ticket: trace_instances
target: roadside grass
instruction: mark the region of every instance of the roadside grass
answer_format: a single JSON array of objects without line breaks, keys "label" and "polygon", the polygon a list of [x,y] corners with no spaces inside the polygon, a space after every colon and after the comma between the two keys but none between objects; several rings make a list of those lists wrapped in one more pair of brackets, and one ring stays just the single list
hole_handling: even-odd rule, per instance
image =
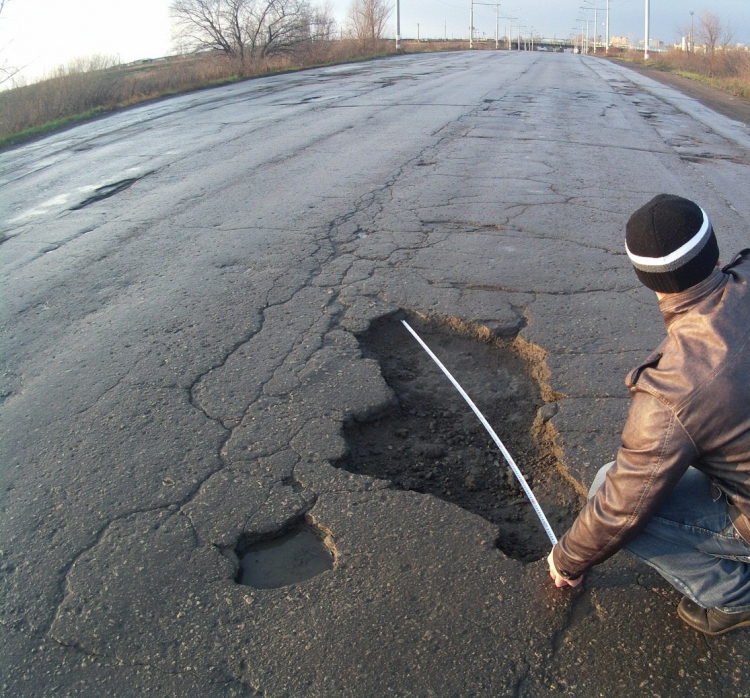
[{"label": "roadside grass", "polygon": [[73,115],[28,128],[7,136],[0,138],[0,148],[2,148],[33,139],[51,132],[59,130],[76,123],[92,119],[105,112],[105,108],[96,108],[82,113]]},{"label": "roadside grass", "polygon": [[652,55],[648,61],[643,60],[642,53],[630,52],[612,56],[613,59],[638,64],[644,67],[671,73],[708,85],[744,99],[750,99],[750,52],[739,49],[716,50],[714,55],[696,52],[690,53],[677,50]]}]

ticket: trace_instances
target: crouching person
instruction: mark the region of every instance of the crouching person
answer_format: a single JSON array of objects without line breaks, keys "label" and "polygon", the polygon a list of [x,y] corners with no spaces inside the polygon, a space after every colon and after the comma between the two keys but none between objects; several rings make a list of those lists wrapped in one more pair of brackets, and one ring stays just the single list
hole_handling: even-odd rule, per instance
[{"label": "crouching person", "polygon": [[656,293],[668,336],[648,359],[628,375],[631,403],[616,461],[602,469],[594,482],[589,500],[547,559],[556,587],[578,586],[587,570],[623,549],[653,567],[684,596],[677,610],[682,621],[707,635],[719,635],[750,624],[750,249],[741,251],[731,263],[720,268],[718,245],[708,215],[696,204],[679,196],[659,195],[632,215],[626,227],[626,251],[640,281]]}]

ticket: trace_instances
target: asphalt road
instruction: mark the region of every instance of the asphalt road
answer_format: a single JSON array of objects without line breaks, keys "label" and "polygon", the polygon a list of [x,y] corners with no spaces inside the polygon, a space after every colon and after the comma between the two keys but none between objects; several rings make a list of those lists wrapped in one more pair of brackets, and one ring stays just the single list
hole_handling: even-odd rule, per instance
[{"label": "asphalt road", "polygon": [[[624,256],[622,237],[628,214],[659,191],[689,195],[710,212],[725,258],[749,244],[750,136],[747,129],[665,86],[607,61],[567,54],[465,53],[408,56],[249,81],[131,109],[0,154],[3,358],[1,531],[2,693],[8,696],[747,696],[750,632],[707,640],[675,618],[676,593],[621,554],[589,575],[583,587],[571,592],[552,588],[543,559],[528,563],[499,552],[497,525],[446,500],[336,467],[347,452],[344,425],[370,423],[396,404],[378,361],[358,340],[371,322],[401,309],[471,335],[500,337],[526,360],[541,389],[535,436],[575,491],[582,492],[598,466],[613,457],[627,406],[623,377],[659,340],[664,330],[651,294],[639,286]],[[243,546],[305,522],[323,540],[332,568],[301,582],[259,589],[236,582]],[[451,455],[426,443],[418,453],[438,463]],[[486,385],[517,380],[501,372],[481,374]],[[410,448],[410,433],[383,448]],[[423,441],[436,426],[426,411]]]},{"label": "asphalt road", "polygon": [[637,63],[628,63],[627,67],[656,81],[675,88],[680,92],[696,100],[702,104],[719,113],[750,128],[750,100],[745,99],[701,82],[649,66],[645,66]]}]

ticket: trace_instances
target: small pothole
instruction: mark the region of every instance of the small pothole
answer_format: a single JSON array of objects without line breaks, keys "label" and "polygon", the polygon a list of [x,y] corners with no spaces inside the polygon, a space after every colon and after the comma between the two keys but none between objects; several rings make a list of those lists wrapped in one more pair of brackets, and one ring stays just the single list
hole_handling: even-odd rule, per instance
[{"label": "small pothole", "polygon": [[[351,472],[389,480],[398,488],[428,493],[455,504],[498,525],[497,546],[508,556],[528,562],[544,557],[551,547],[536,514],[490,436],[453,386],[394,315],[375,321],[359,339],[363,354],[378,361],[384,378],[395,394],[398,401],[385,412],[365,422],[353,421],[343,428],[349,453],[334,465]],[[510,342],[485,341],[454,330],[445,324],[425,321],[413,316],[408,320],[460,383],[496,431],[531,486],[553,529],[560,534],[570,525],[581,504],[577,492],[558,470],[552,450],[539,443],[532,434],[537,412],[544,404],[539,386],[525,361],[512,349]]]},{"label": "small pothole", "polygon": [[260,589],[284,587],[308,580],[333,568],[334,564],[333,553],[318,530],[306,523],[301,523],[273,538],[251,543],[241,542],[236,549],[240,564],[235,582]]}]

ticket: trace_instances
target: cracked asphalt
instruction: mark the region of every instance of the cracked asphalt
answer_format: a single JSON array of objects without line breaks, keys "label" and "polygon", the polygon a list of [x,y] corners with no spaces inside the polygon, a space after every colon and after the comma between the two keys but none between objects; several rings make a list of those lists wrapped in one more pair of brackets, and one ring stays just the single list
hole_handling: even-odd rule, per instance
[{"label": "cracked asphalt", "polygon": [[[468,52],[409,56],[248,81],[132,108],[0,154],[3,359],[0,568],[3,696],[747,696],[750,632],[706,640],[674,615],[678,597],[651,572],[620,555],[597,569],[573,592],[553,589],[543,560],[524,564],[496,548],[497,526],[446,501],[332,466],[345,456],[344,423],[373,419],[395,399],[375,359],[364,357],[357,338],[376,320],[400,309],[509,340],[530,363],[545,401],[547,434],[563,475],[581,492],[615,452],[628,403],[623,376],[661,339],[663,328],[652,294],[638,285],[624,254],[622,235],[629,213],[662,190],[692,197],[710,212],[725,259],[748,244],[750,132],[671,88],[610,62],[568,54]],[[237,583],[237,542],[272,536],[304,519],[324,536],[334,558],[333,569],[291,586],[260,590]]]}]

